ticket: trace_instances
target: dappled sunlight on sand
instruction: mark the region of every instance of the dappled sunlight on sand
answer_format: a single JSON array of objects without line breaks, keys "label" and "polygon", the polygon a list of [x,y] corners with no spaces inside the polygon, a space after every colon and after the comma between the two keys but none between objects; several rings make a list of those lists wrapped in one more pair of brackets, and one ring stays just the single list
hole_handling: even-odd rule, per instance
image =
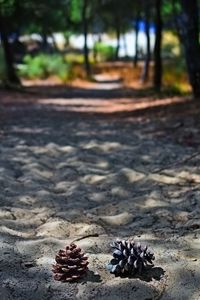
[{"label": "dappled sunlight on sand", "polygon": [[[30,298],[30,284],[32,290],[42,289],[47,300],[50,286],[52,295],[57,297],[58,290],[64,296],[71,285],[60,285],[52,280],[51,271],[52,259],[57,251],[73,240],[80,239],[76,242],[89,254],[91,275],[75,286],[78,295],[90,295],[95,299],[102,291],[104,299],[111,299],[120,295],[119,288],[129,300],[134,295],[141,300],[153,298],[158,299],[164,292],[167,296],[163,300],[172,299],[194,299],[198,295],[199,267],[198,237],[200,225],[199,220],[199,155],[191,156],[199,150],[184,141],[184,135],[195,131],[195,146],[199,141],[199,110],[181,115],[181,109],[186,105],[190,105],[189,98],[169,98],[161,99],[129,97],[125,97],[110,94],[109,98],[99,97],[98,93],[94,98],[88,97],[83,90],[83,98],[63,94],[56,97],[50,96],[31,95],[31,101],[24,105],[26,93],[21,103],[18,95],[15,102],[3,102],[0,121],[2,126],[0,153],[0,195],[1,205],[0,212],[2,243],[2,279],[8,291],[12,290],[11,280],[19,296],[22,288],[26,299]],[[156,255],[155,268],[146,278],[115,278],[106,271],[105,265],[110,259],[110,241],[117,237],[131,237],[152,247]],[[163,108],[163,115],[158,114],[153,110],[149,115],[149,109]],[[166,113],[165,108],[172,109],[177,105],[175,114]],[[122,117],[116,112],[130,112]],[[101,281],[97,280],[95,276],[99,276]]]},{"label": "dappled sunlight on sand", "polygon": [[[126,98],[107,100],[102,98],[100,99],[81,99],[83,98],[77,99],[66,99],[62,98],[52,99],[38,99],[37,102],[38,104],[51,107],[52,106],[57,110],[64,110],[76,112],[104,113],[126,112],[143,110],[144,109],[162,106],[166,106],[172,104],[185,103],[183,102],[187,101],[183,98],[173,97],[175,98],[155,99],[150,100],[142,99],[138,100],[134,99]],[[186,100],[190,101],[190,99]]]}]

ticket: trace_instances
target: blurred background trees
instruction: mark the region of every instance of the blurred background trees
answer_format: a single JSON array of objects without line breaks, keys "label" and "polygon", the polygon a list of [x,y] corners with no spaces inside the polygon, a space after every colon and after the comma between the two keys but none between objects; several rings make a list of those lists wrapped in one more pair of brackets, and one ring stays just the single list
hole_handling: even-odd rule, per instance
[{"label": "blurred background trees", "polygon": [[185,84],[187,75],[195,98],[200,96],[200,57],[199,34],[199,4],[198,0],[189,1],[185,0],[139,0],[92,0],[8,0],[0,0],[0,33],[1,37],[0,52],[0,83],[6,85],[18,85],[25,78],[45,78],[53,75],[58,77],[66,83],[71,77],[80,75],[75,71],[77,66],[86,71],[80,74],[91,79],[95,71],[96,66],[109,60],[114,68],[118,60],[123,61],[129,68],[130,77],[136,73],[139,81],[146,85],[153,86],[157,91],[161,90],[163,85],[178,89]]}]

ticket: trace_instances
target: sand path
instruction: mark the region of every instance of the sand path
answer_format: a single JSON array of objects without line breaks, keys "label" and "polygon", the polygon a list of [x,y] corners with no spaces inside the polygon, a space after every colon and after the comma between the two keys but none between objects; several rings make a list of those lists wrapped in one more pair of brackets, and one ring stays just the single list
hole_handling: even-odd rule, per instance
[{"label": "sand path", "polygon": [[[188,110],[186,118],[181,112],[174,115],[171,111],[171,106],[182,106],[183,99],[151,99],[135,97],[133,92],[124,90],[120,82],[93,83],[86,89],[62,89],[40,88],[40,94],[1,94],[0,130],[0,234],[0,266],[1,300],[94,299],[128,300],[129,299],[196,300],[200,299],[199,283],[200,279],[199,263],[200,255],[199,227],[200,176],[199,135],[200,127],[199,116]],[[116,237],[132,237],[151,246],[156,255],[155,268],[148,272],[144,278],[116,278],[105,270],[105,265],[111,258],[109,243]],[[72,284],[56,282],[52,278],[51,267],[56,252],[70,241],[83,237],[78,243],[90,257],[89,274],[81,282]],[[170,109],[163,109],[163,114],[158,114],[156,108],[166,104]]]}]

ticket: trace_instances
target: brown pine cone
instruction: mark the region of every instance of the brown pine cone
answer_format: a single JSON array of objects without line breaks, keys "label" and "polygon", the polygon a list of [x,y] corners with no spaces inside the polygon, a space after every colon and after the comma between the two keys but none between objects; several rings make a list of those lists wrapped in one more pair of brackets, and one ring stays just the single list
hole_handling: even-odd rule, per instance
[{"label": "brown pine cone", "polygon": [[89,259],[80,251],[82,250],[73,243],[71,243],[68,247],[67,245],[65,250],[59,250],[59,251],[55,258],[56,264],[53,265],[53,269],[52,270],[54,274],[54,279],[57,280],[65,282],[75,281],[84,275],[88,269],[87,266],[89,262],[87,260]]}]

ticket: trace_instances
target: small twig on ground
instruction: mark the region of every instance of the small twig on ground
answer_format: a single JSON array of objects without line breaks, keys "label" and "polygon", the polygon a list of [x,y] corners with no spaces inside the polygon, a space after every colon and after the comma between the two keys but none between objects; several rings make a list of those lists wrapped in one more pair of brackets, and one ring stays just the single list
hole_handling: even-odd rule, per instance
[{"label": "small twig on ground", "polygon": [[178,165],[183,164],[187,162],[200,155],[200,151],[196,152],[184,159],[178,161],[174,163],[171,163],[159,169],[155,169],[150,173],[159,173],[165,170],[170,167],[173,167]]},{"label": "small twig on ground", "polygon": [[75,242],[79,241],[83,239],[85,239],[91,237],[97,237],[100,235],[97,233],[93,233],[95,234],[89,234],[81,237],[74,240],[73,241],[72,243]]}]

